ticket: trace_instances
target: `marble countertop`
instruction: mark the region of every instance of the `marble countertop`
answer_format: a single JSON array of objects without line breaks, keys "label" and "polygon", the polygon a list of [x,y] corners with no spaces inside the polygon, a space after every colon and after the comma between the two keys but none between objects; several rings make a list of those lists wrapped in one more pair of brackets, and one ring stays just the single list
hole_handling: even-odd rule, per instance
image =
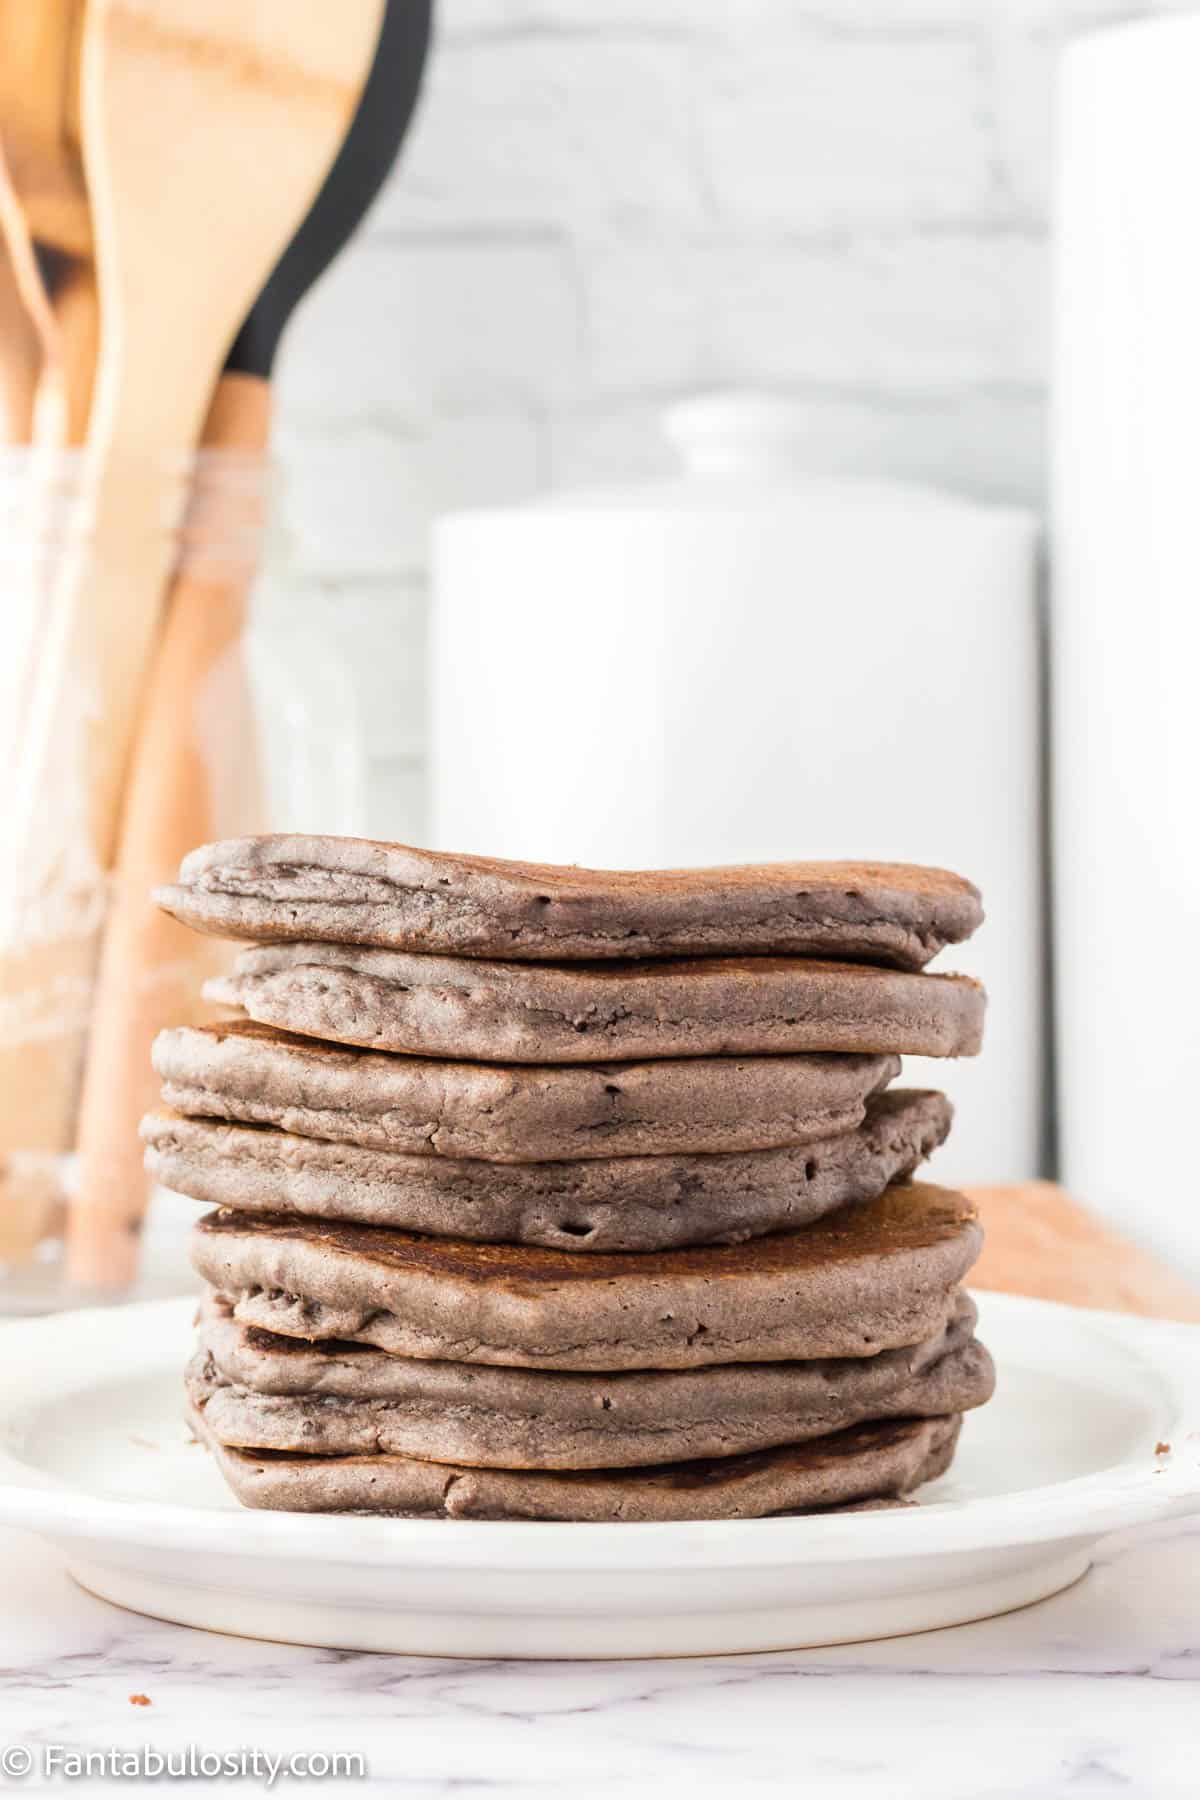
[{"label": "marble countertop", "polygon": [[[0,1742],[31,1747],[35,1770],[12,1791],[53,1792],[64,1784],[40,1774],[43,1747],[234,1750],[360,1752],[368,1779],[322,1783],[326,1794],[382,1789],[402,1796],[564,1796],[714,1793],[952,1797],[1196,1794],[1200,1783],[1200,1521],[1109,1539],[1090,1575],[1065,1594],[995,1621],[886,1642],[804,1652],[677,1661],[575,1664],[460,1662],[306,1650],[206,1634],[125,1613],[76,1589],[39,1541],[0,1531]],[[206,1793],[222,1782],[171,1781],[170,1792]],[[90,1780],[87,1792],[109,1791],[108,1780]],[[251,1793],[264,1782],[251,1777],[237,1786]],[[299,1784],[280,1776],[277,1792]]]}]

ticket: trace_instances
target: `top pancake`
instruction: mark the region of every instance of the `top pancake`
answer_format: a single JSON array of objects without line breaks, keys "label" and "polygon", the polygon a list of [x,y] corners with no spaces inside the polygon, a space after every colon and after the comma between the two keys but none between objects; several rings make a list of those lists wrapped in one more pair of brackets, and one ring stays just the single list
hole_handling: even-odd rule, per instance
[{"label": "top pancake", "polygon": [[173,916],[201,931],[254,941],[309,940],[525,961],[584,960],[656,956],[768,954],[827,957],[919,970],[945,946],[968,938],[984,917],[973,885],[947,871],[886,863],[798,863],[652,872],[598,871],[435,852],[353,838],[288,835],[238,839],[201,847],[185,858],[176,884],[157,890],[156,899]]},{"label": "top pancake", "polygon": [[307,942],[257,946],[242,953],[232,971],[206,984],[206,998],[239,1006],[255,1021],[309,1037],[379,1050],[495,1062],[558,1063],[809,1052],[965,1056],[979,1052],[986,998],[981,985],[967,977],[872,968],[863,965],[771,956],[556,965],[473,960]]}]

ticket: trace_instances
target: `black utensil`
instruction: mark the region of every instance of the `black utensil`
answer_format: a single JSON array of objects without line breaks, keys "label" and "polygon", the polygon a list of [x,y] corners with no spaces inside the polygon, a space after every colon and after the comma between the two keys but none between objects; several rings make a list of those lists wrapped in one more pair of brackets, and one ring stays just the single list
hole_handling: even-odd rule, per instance
[{"label": "black utensil", "polygon": [[377,51],[358,108],[341,149],[305,221],[280,260],[230,350],[225,371],[269,378],[282,333],[297,305],[344,246],[375,199],[393,165],[416,104],[431,37],[433,0],[387,0]]}]

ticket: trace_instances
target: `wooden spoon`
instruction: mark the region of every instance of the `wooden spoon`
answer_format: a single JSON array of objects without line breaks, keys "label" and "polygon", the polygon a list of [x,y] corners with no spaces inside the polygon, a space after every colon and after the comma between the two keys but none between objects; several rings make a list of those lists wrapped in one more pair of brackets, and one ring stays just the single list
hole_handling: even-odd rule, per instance
[{"label": "wooden spoon", "polygon": [[91,250],[91,228],[79,140],[78,76],[82,0],[0,0],[0,123],[0,226],[12,283],[26,313],[23,327],[16,320],[5,360],[19,367],[20,440],[37,451],[30,465],[29,504],[23,535],[39,562],[19,617],[12,617],[6,647],[11,689],[19,701],[5,710],[11,765],[19,761],[24,731],[24,708],[41,651],[52,559],[71,470],[58,452],[83,440],[89,415],[98,334],[98,304]]},{"label": "wooden spoon", "polygon": [[77,184],[88,236],[71,229],[71,216],[61,216],[31,192],[25,201],[50,297],[56,325],[55,389],[46,405],[40,393],[35,433],[39,442],[77,447],[85,442],[90,419],[100,344],[100,302],[97,267],[91,233],[91,210],[84,177],[82,133],[82,47],[85,0],[53,0],[60,14],[65,13],[64,69],[59,146],[63,169]]},{"label": "wooden spoon", "polygon": [[0,1016],[33,1023],[42,1053],[36,1094],[25,1072],[30,1036],[19,1033],[0,1075],[0,1147],[70,1148],[81,1040],[119,819],[121,793],[185,493],[163,473],[196,443],[227,348],[322,182],[353,114],[379,31],[379,0],[89,0],[82,50],[83,145],[100,283],[101,335],[95,392],[82,472],[81,518],[91,522],[90,540],[68,548],[54,593],[8,816],[5,868],[25,884],[12,902],[0,972]]},{"label": "wooden spoon", "polygon": [[[25,710],[42,644],[48,567],[46,561],[52,540],[54,518],[61,505],[65,467],[56,452],[65,445],[69,409],[59,327],[42,262],[6,153],[0,148],[0,231],[15,304],[22,314],[11,345],[14,373],[21,390],[15,401],[21,412],[21,441],[42,452],[31,463],[30,514],[22,523],[29,550],[41,560],[19,616],[8,618],[6,660],[15,701],[5,707],[3,719],[10,764],[19,760],[24,739]],[[90,392],[91,368],[81,373]]]},{"label": "wooden spoon", "polygon": [[[136,1271],[137,1237],[148,1191],[136,1126],[157,1093],[149,1049],[158,1030],[195,1014],[202,978],[227,951],[195,936],[152,905],[150,889],[170,876],[187,849],[228,829],[214,821],[210,773],[191,727],[213,671],[236,658],[254,568],[227,568],[213,578],[176,578],[134,754],[101,967],[81,1116],[78,1196],[69,1215],[68,1274],[89,1287],[125,1285]],[[271,276],[230,351],[203,433],[204,448],[262,457],[270,433],[270,372],[282,334],[296,307],[355,230],[391,168],[415,105],[430,35],[431,0],[388,0],[379,41],[357,113],[315,203]],[[223,734],[253,745],[252,733],[243,738],[228,695]],[[205,534],[220,540],[221,520],[209,516]]]},{"label": "wooden spoon", "polygon": [[91,253],[92,229],[77,133],[72,133],[71,120],[78,115],[73,95],[78,56],[78,33],[83,0],[0,0],[0,43],[4,44],[0,67],[0,116],[8,164],[34,237],[61,250],[85,257]]},{"label": "wooden spoon", "polygon": [[0,238],[0,440],[11,447],[28,444],[32,436],[34,405],[42,358],[40,339],[25,304],[5,242]]},{"label": "wooden spoon", "polygon": [[[78,135],[78,29],[82,0],[0,0],[0,164],[0,384],[7,441],[35,448],[22,538],[28,554],[14,570],[6,600],[5,719],[12,767],[20,754],[23,711],[39,652],[55,516],[65,503],[65,471],[57,452],[84,439],[93,384],[98,308],[91,254],[91,229]],[[56,1037],[41,1037],[38,1018],[18,1017],[15,1034],[30,1033],[19,1054],[26,1143],[56,1141],[66,1128],[57,1073],[64,1033],[79,1037],[81,1010],[60,975],[39,1002],[56,1020]],[[0,1162],[0,1254],[8,1262],[31,1256],[39,1243],[62,1230],[55,1220],[65,1215],[57,1170],[51,1162],[20,1154]]]},{"label": "wooden spoon", "polygon": [[[6,446],[27,450],[33,437],[35,405],[43,368],[43,338],[28,307],[4,234],[0,231],[0,438]],[[42,1241],[61,1232],[66,1213],[55,1170],[20,1157],[0,1157],[0,1262],[10,1267],[31,1260]],[[38,546],[36,535],[26,537],[15,519],[4,519],[4,528],[21,531],[20,547],[15,558],[0,542],[0,568],[5,571],[6,654],[0,674],[3,690],[3,713],[16,729],[36,627]]]},{"label": "wooden spoon", "polygon": [[55,448],[83,443],[89,417],[98,333],[98,299],[92,248],[92,227],[82,159],[79,116],[79,63],[83,0],[0,0],[0,42],[5,47],[0,67],[0,117],[11,204],[4,210],[3,230],[21,273],[25,300],[41,336],[42,371],[31,434],[40,447]]},{"label": "wooden spoon", "polygon": [[22,348],[22,385],[33,375],[33,388],[28,401],[29,428],[22,441],[32,441],[38,409],[38,392],[57,363],[57,335],[52,303],[43,275],[36,247],[6,149],[0,141],[0,231],[8,277],[24,317],[23,343],[32,337],[33,367],[31,371],[27,352]]}]

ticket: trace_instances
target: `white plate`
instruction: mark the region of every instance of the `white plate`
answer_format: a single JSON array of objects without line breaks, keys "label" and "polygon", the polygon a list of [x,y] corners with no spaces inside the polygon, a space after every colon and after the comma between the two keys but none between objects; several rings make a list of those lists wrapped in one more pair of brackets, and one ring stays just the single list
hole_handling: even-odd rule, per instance
[{"label": "white plate", "polygon": [[758,1651],[893,1635],[976,1619],[1040,1599],[1079,1578],[1104,1532],[1200,1509],[1200,1328],[1090,1313],[1007,1296],[981,1296],[981,1332],[1000,1368],[997,1399],[967,1420],[955,1465],[912,1510],[733,1522],[615,1525],[414,1521],[243,1511],[230,1496],[210,1459],[179,1423],[180,1373],[190,1346],[192,1303],[176,1300],[0,1326],[0,1521],[33,1530],[59,1547],[69,1570],[84,1587],[119,1604],[172,1621],[239,1634],[341,1648],[468,1656],[607,1657]]}]

